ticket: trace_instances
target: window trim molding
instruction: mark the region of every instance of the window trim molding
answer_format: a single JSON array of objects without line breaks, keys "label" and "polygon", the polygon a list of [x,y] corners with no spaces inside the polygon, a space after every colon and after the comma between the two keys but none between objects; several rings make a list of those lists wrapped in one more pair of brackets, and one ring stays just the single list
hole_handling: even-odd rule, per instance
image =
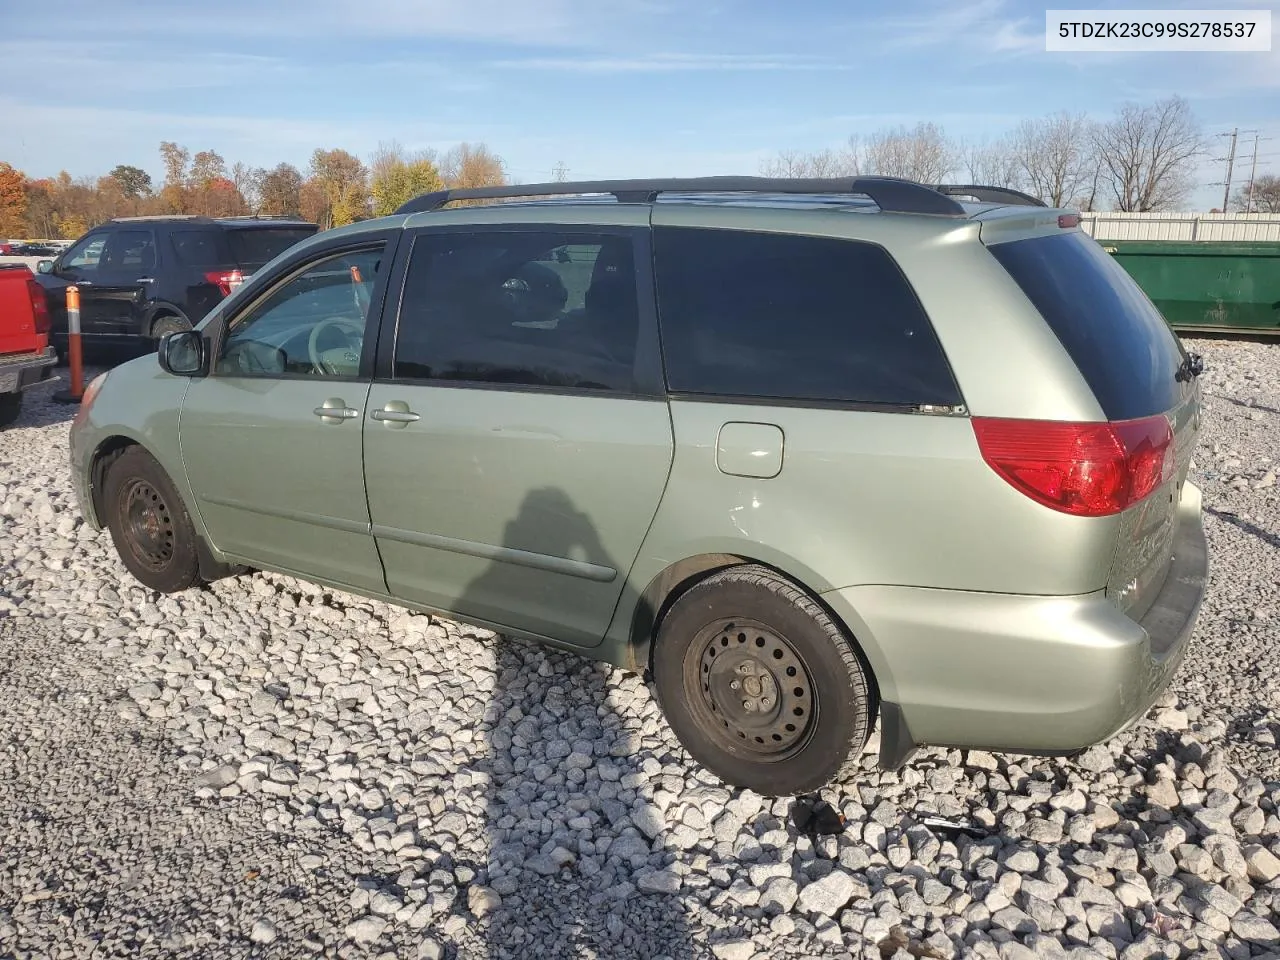
[{"label": "window trim molding", "polygon": [[[666,399],[666,388],[659,337],[650,230],[648,225],[535,222],[531,223],[430,225],[404,230],[407,240],[402,242],[395,269],[390,279],[396,289],[394,305],[388,304],[386,329],[390,335],[380,336],[373,376],[375,382],[417,387],[499,390],[509,392],[629,399]],[[451,234],[475,236],[476,234],[539,233],[573,237],[621,236],[631,238],[639,319],[632,390],[621,391],[541,385],[496,383],[481,381],[394,377],[394,355],[404,306],[409,268],[419,239]]]},{"label": "window trim molding", "polygon": [[[304,380],[310,382],[367,382],[372,379],[373,363],[386,295],[396,262],[395,258],[401,230],[395,229],[343,237],[320,246],[309,246],[290,257],[280,269],[267,276],[256,274],[254,280],[262,279],[261,287],[253,292],[252,298],[230,314],[219,317],[210,333],[209,346],[211,359],[209,377],[232,380]],[[216,366],[222,348],[232,327],[282,287],[294,280],[322,261],[343,255],[373,249],[380,246],[384,249],[383,261],[391,264],[391,269],[384,270],[373,291],[365,321],[364,341],[357,374],[353,376],[333,376],[319,377],[302,374],[236,374],[218,373]]]}]

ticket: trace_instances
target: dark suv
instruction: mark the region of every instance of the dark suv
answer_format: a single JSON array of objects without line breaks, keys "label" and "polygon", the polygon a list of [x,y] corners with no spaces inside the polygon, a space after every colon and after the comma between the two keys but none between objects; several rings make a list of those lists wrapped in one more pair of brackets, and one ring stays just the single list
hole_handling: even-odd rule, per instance
[{"label": "dark suv", "polygon": [[286,249],[317,232],[317,225],[294,218],[260,217],[209,218],[192,216],[120,218],[92,229],[58,258],[38,263],[38,276],[49,295],[54,345],[64,351],[68,337],[64,289],[73,283],[81,290],[81,330],[89,344],[138,339],[155,342],[165,334],[189,329],[256,270]]}]

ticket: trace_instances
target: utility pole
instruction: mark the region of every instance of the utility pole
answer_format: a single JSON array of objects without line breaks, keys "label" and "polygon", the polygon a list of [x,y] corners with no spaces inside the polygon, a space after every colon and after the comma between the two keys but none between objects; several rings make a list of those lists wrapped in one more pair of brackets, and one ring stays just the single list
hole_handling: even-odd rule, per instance
[{"label": "utility pole", "polygon": [[1256,167],[1258,152],[1259,135],[1255,133],[1250,176],[1245,211],[1246,214],[1251,212],[1253,198],[1254,182],[1256,175]]},{"label": "utility pole", "polygon": [[1231,132],[1231,144],[1227,160],[1227,168],[1222,209],[1223,214],[1227,213],[1229,199],[1238,134],[1238,127]]},{"label": "utility pole", "polygon": [[1254,182],[1256,178],[1256,173],[1257,161],[1259,157],[1258,148],[1260,142],[1267,142],[1274,138],[1262,138],[1256,132],[1255,135],[1253,153],[1251,160],[1251,168],[1247,194],[1245,213],[1253,212],[1252,208],[1254,192]]}]

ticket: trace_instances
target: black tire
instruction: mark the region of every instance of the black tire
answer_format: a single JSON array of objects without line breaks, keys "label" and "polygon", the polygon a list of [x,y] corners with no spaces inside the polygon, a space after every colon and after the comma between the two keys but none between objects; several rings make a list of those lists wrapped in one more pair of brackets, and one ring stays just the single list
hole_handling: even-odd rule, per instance
[{"label": "black tire", "polygon": [[129,572],[146,587],[164,593],[180,592],[200,583],[196,532],[184,503],[169,477],[153,457],[138,445],[125,450],[108,468],[104,486],[104,505],[107,525],[118,553]]},{"label": "black tire", "polygon": [[191,324],[185,319],[179,316],[170,314],[164,314],[154,319],[151,329],[151,338],[157,342],[164,336],[171,333],[183,332],[192,329]]},{"label": "black tire", "polygon": [[691,588],[674,603],[661,622],[656,640],[653,671],[659,699],[670,725],[693,758],[725,782],[771,797],[808,793],[854,772],[873,723],[876,696],[851,639],[806,592],[767,568],[745,564],[718,572]]},{"label": "black tire", "polygon": [[22,390],[11,393],[0,394],[0,427],[8,426],[17,420],[21,411],[23,399]]}]

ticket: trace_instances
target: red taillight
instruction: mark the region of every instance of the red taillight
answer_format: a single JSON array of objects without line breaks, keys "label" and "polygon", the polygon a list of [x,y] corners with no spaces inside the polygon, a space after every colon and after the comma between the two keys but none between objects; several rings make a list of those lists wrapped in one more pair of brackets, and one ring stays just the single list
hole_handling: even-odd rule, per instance
[{"label": "red taillight", "polygon": [[47,335],[51,328],[51,321],[46,294],[43,287],[34,280],[28,280],[29,296],[33,314],[36,333]]},{"label": "red taillight", "polygon": [[973,418],[972,423],[983,458],[997,473],[1019,491],[1050,508],[1074,515],[1095,517],[1116,514],[1146,497],[1172,474],[1172,431],[1167,417],[1159,416],[1130,421],[1090,423],[1008,419]]},{"label": "red taillight", "polygon": [[1078,227],[1081,219],[1079,214],[1063,214],[1058,216],[1057,220],[1059,228],[1071,228]]},{"label": "red taillight", "polygon": [[205,274],[206,281],[217,286],[224,297],[228,295],[243,282],[242,270],[236,269],[229,271],[212,271]]}]

